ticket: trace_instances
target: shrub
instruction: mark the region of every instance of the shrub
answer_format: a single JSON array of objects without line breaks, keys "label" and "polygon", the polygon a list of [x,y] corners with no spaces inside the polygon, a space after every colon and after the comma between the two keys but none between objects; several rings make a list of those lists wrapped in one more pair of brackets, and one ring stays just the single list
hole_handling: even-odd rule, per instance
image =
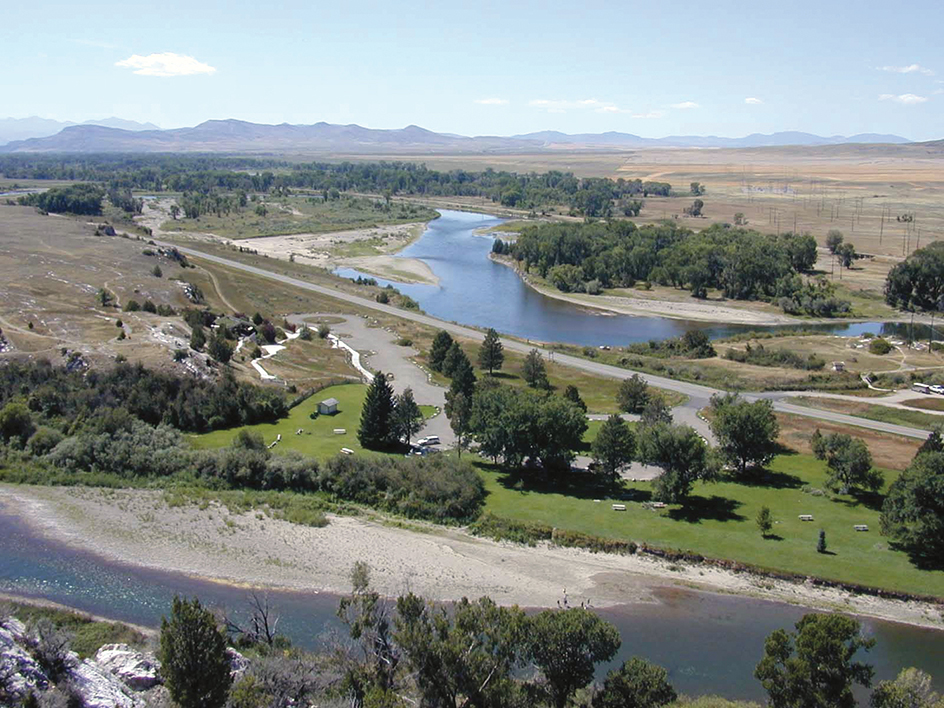
[{"label": "shrub", "polygon": [[889,353],[892,349],[892,345],[885,339],[881,337],[873,338],[869,345],[869,352],[876,355],[884,355]]}]

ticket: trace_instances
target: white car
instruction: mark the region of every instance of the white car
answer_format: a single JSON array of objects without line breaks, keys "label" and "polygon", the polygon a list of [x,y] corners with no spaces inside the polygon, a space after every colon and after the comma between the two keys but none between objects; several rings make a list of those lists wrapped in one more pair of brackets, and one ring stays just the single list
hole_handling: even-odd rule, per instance
[{"label": "white car", "polygon": [[931,385],[929,388],[931,392],[940,395],[944,395],[944,386],[940,385]]},{"label": "white car", "polygon": [[422,438],[417,440],[417,444],[421,446],[439,445],[441,442],[439,436],[434,435]]}]

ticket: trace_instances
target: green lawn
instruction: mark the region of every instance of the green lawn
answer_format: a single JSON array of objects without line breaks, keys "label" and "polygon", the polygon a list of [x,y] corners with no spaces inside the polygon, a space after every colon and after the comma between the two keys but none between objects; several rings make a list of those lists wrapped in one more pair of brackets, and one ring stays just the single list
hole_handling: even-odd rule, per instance
[{"label": "green lawn", "polygon": [[[271,424],[267,423],[246,426],[247,430],[260,433],[267,445],[276,440],[278,434],[282,434],[282,440],[273,450],[279,452],[294,450],[321,460],[332,457],[344,446],[360,454],[377,454],[363,450],[358,442],[356,435],[367,386],[362,384],[349,384],[330,387],[319,392],[291,410],[288,417]],[[241,428],[233,428],[190,437],[193,447],[199,449],[227,447]],[[309,418],[310,413],[317,409],[318,402],[332,397],[339,401],[339,412],[332,416],[320,416],[314,420]],[[333,433],[334,429],[345,429],[345,433],[340,435]],[[300,435],[295,434],[299,429],[305,431]]]},{"label": "green lawn", "polygon": [[[922,571],[914,567],[905,553],[889,549],[888,539],[879,534],[879,501],[842,497],[816,496],[801,490],[805,485],[824,490],[825,465],[809,455],[781,455],[773,461],[768,486],[751,486],[730,482],[696,485],[689,505],[651,511],[643,505],[652,492],[649,482],[627,484],[625,489],[635,491],[634,500],[617,500],[628,505],[626,513],[611,510],[616,495],[591,487],[573,487],[562,491],[508,477],[494,467],[481,465],[488,492],[485,511],[505,518],[544,524],[608,538],[645,542],[656,547],[694,551],[709,557],[731,559],[769,568],[897,590],[944,597],[944,571]],[[762,505],[770,506],[776,522],[771,537],[763,540],[754,521]],[[815,552],[819,529],[825,529],[829,554]],[[814,522],[800,522],[799,514],[813,514]],[[855,532],[855,524],[868,524],[869,532]],[[886,472],[887,484],[898,475],[894,472]]]}]

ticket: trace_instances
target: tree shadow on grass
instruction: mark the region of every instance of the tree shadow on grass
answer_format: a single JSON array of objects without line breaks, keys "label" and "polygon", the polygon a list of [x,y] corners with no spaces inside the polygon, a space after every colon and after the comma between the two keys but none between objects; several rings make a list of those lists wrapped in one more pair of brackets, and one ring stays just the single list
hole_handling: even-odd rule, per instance
[{"label": "tree shadow on grass", "polygon": [[[499,471],[498,482],[507,489],[515,491],[550,494],[559,494],[581,499],[621,498],[629,492],[620,479],[614,482],[603,479],[596,475],[584,472],[578,473],[568,472],[557,474],[521,469]],[[644,493],[639,490],[634,490],[637,496]]]},{"label": "tree shadow on grass", "polygon": [[842,504],[852,509],[856,509],[860,507],[864,507],[870,510],[881,512],[885,497],[882,493],[852,490],[850,493],[850,498],[844,498],[834,497],[833,501],[837,503]]},{"label": "tree shadow on grass", "polygon": [[689,496],[680,508],[670,510],[668,516],[674,520],[692,523],[699,523],[704,520],[710,520],[726,522],[731,521],[743,521],[747,518],[735,511],[743,504],[739,501],[714,495],[710,497]]},{"label": "tree shadow on grass", "polygon": [[786,473],[774,471],[767,469],[754,469],[748,471],[747,475],[742,477],[733,472],[730,476],[730,481],[744,486],[755,487],[764,487],[778,489],[798,489],[804,486],[804,482],[800,477]]},{"label": "tree shadow on grass", "polygon": [[944,570],[944,556],[937,555],[932,552],[929,552],[927,547],[921,544],[912,544],[902,541],[890,541],[888,545],[890,550],[903,552],[908,555],[910,561],[917,569],[927,571],[940,571]]},{"label": "tree shadow on grass", "polygon": [[782,536],[775,534],[765,534],[767,535],[762,535],[762,539],[766,541],[772,541],[779,542],[785,540]]}]

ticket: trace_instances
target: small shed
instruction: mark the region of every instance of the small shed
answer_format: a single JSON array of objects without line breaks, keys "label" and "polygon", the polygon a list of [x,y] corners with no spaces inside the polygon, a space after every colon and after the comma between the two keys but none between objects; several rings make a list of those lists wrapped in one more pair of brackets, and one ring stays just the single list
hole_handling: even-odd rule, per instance
[{"label": "small shed", "polygon": [[833,370],[837,372],[843,372],[845,369],[845,363],[841,361],[834,361],[832,365]]},{"label": "small shed", "polygon": [[333,397],[322,401],[318,405],[318,412],[322,415],[335,415],[338,411],[338,400]]}]

